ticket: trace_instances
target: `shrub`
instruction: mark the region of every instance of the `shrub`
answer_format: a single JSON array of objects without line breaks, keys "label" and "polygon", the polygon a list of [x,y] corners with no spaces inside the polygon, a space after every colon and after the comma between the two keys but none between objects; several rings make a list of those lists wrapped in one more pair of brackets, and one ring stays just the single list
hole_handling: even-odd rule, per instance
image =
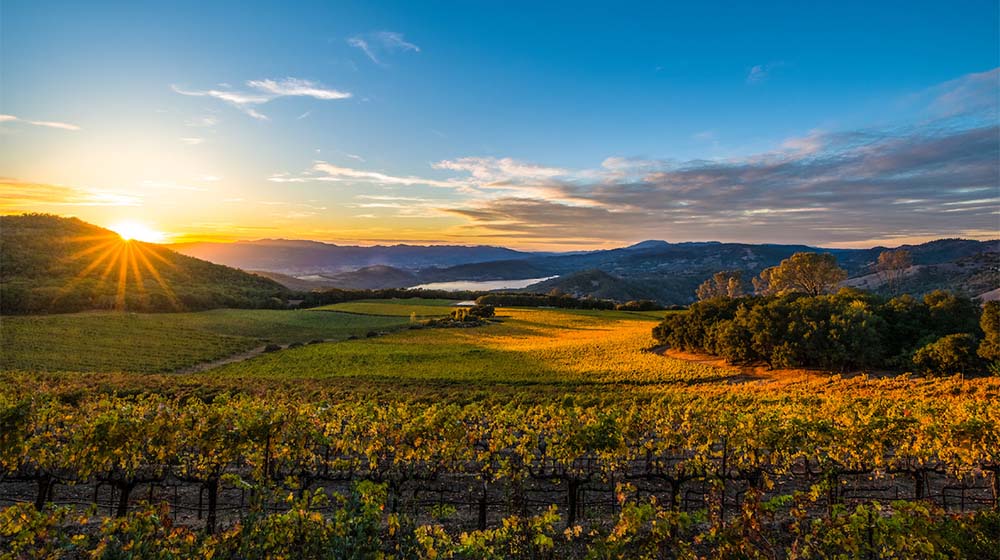
[{"label": "shrub", "polygon": [[980,365],[976,353],[977,339],[968,333],[948,335],[922,347],[915,352],[913,358],[913,365],[928,373],[944,374],[949,373],[964,373],[978,370]]}]

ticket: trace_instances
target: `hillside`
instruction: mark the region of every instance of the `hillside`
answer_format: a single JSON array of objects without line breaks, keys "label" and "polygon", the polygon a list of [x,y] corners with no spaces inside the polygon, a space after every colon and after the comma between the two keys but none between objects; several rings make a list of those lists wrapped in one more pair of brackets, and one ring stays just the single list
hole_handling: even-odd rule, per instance
[{"label": "hillside", "polygon": [[628,281],[610,274],[598,269],[594,269],[571,274],[534,284],[524,289],[523,292],[542,293],[549,293],[553,290],[580,298],[589,297],[600,299],[612,299],[618,301],[625,301],[647,299],[658,299],[656,293],[643,284]]},{"label": "hillside", "polygon": [[[1000,250],[994,246],[985,251],[946,262],[939,262],[935,264],[917,264],[904,271],[904,275],[899,284],[897,292],[922,295],[937,289],[946,288],[973,297],[979,297],[997,290],[1000,286]],[[889,290],[883,279],[876,273],[851,278],[844,284],[888,295]],[[991,296],[982,299],[995,299]]]},{"label": "hillside", "polygon": [[[629,247],[583,254],[557,256],[489,264],[494,271],[506,265],[518,278],[528,266],[535,273],[543,275],[561,274],[559,278],[529,287],[523,291],[546,291],[557,289],[578,296],[602,297],[622,301],[636,298],[636,294],[667,304],[684,304],[693,301],[696,287],[715,272],[722,270],[742,270],[747,279],[799,251],[833,253],[852,278],[847,284],[882,291],[873,270],[875,262],[885,247],[866,249],[827,249],[796,245],[761,245],[703,242],[673,244],[661,241],[647,241]],[[1000,286],[1000,243],[955,239],[943,239],[917,245],[905,245],[899,248],[910,250],[915,264],[912,275],[901,286],[903,292],[922,294],[938,289],[950,289],[974,296]],[[590,290],[582,280],[593,280],[595,269],[606,273]],[[580,270],[587,271],[581,276],[576,275]]]},{"label": "hillside", "polygon": [[329,282],[336,287],[344,289],[378,289],[410,287],[421,283],[417,275],[406,270],[383,265],[374,265],[352,271],[335,274],[323,275],[320,281]]},{"label": "hillside", "polygon": [[0,309],[4,314],[77,311],[95,309],[114,309],[140,311],[196,310],[223,307],[282,307],[289,292],[285,287],[272,280],[231,268],[179,254],[156,244],[122,240],[116,233],[76,219],[39,214],[26,214],[17,216],[0,216]]}]

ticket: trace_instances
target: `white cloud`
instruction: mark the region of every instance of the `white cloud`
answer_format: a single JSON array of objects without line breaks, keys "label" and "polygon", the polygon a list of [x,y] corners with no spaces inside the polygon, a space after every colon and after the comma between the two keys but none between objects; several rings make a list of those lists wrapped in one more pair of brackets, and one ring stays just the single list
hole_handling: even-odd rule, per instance
[{"label": "white cloud", "polygon": [[390,31],[380,31],[366,34],[358,35],[347,39],[347,43],[351,46],[359,49],[374,63],[382,65],[384,56],[396,52],[403,52],[407,51],[420,52],[420,48],[416,45],[405,40],[401,33]]},{"label": "white cloud", "polygon": [[755,84],[763,82],[767,79],[773,70],[786,64],[782,61],[775,61],[764,64],[759,64],[751,67],[746,77],[746,83],[751,84]]},{"label": "white cloud", "polygon": [[190,145],[197,145],[203,143],[205,139],[198,137],[182,137],[178,139],[185,144]]},{"label": "white cloud", "polygon": [[318,181],[339,182],[357,182],[405,186],[422,185],[440,187],[455,187],[460,185],[453,181],[444,181],[414,176],[395,176],[379,172],[362,170],[335,165],[324,161],[316,161],[310,173],[297,176],[290,176],[286,174],[274,174],[268,180],[274,182],[294,183]]},{"label": "white cloud", "polygon": [[555,167],[548,167],[520,161],[510,158],[478,157],[465,157],[452,160],[443,160],[432,165],[436,169],[442,169],[467,172],[476,180],[487,183],[506,183],[527,180],[545,180],[570,174],[568,170]]},{"label": "white cloud", "polygon": [[786,149],[799,155],[810,155],[818,152],[824,147],[825,135],[823,131],[814,129],[805,136],[789,138],[782,143],[782,148]]},{"label": "white cloud", "polygon": [[351,93],[342,91],[324,88],[310,81],[293,78],[288,78],[277,81],[268,79],[264,80],[253,80],[246,82],[249,87],[272,94],[272,98],[286,96],[305,96],[323,100],[345,99],[351,97]]},{"label": "white cloud", "polygon": [[77,131],[81,129],[79,126],[73,124],[55,121],[43,121],[23,119],[12,115],[2,114],[4,115],[0,115],[0,122],[22,122],[31,125],[73,131]]},{"label": "white cloud", "polygon": [[380,62],[377,57],[369,46],[368,42],[363,39],[357,37],[353,37],[346,40],[350,46],[361,49],[372,61],[378,64]]},{"label": "white cloud", "polygon": [[[212,89],[206,90],[187,90],[171,84],[171,90],[182,95],[191,96],[216,98],[232,105],[251,117],[261,120],[268,120],[267,116],[257,111],[254,107],[281,97],[288,97],[292,96],[307,97],[322,100],[333,100],[351,98],[351,93],[324,87],[312,81],[289,77],[278,80],[267,79],[246,81],[246,85],[254,91],[241,91]],[[218,121],[202,119],[202,123],[206,122],[210,123],[202,126],[209,126]]]},{"label": "white cloud", "polygon": [[210,115],[199,117],[190,119],[185,122],[185,126],[204,128],[215,126],[220,121],[217,117]]}]

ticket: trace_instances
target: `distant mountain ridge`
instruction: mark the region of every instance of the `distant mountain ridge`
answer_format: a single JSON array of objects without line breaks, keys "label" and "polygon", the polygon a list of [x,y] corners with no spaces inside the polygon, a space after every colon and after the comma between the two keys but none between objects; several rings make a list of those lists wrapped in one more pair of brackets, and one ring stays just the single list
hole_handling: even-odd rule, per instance
[{"label": "distant mountain ridge", "polygon": [[348,246],[312,241],[275,239],[228,243],[199,242],[168,245],[170,249],[186,255],[246,270],[259,270],[292,275],[345,272],[371,266],[381,265],[404,269],[453,266],[463,264],[524,258],[535,254],[500,247],[486,246],[436,245],[425,246],[404,244],[367,246]]},{"label": "distant mountain ridge", "polygon": [[[833,254],[852,278],[871,276],[879,254],[888,248],[853,249],[821,248],[803,245],[726,243],[714,241],[672,243],[660,240],[648,240],[622,248],[568,253],[528,253],[493,247],[426,247],[401,245],[388,247],[403,252],[394,261],[408,264],[375,264],[300,277],[286,284],[296,289],[334,287],[359,289],[402,288],[430,282],[512,280],[559,276],[523,290],[547,292],[554,289],[579,296],[601,297],[623,301],[634,299],[653,299],[665,304],[684,304],[693,300],[696,287],[712,274],[721,270],[743,270],[747,279],[797,252],[827,252]],[[915,264],[926,269],[909,285],[909,290],[919,294],[938,288],[948,288],[975,295],[1000,287],[997,273],[990,266],[1000,254],[1000,242],[956,239],[942,239],[922,244],[900,246],[911,252]],[[341,260],[339,264],[385,260],[384,247],[365,248],[351,247],[353,261]],[[422,264],[446,254],[451,261],[482,257],[482,251],[493,258],[450,265],[437,261],[430,265]],[[294,242],[280,241],[273,244],[283,247]],[[415,250],[418,256],[406,255],[407,250]],[[516,258],[498,258],[513,253]]]}]

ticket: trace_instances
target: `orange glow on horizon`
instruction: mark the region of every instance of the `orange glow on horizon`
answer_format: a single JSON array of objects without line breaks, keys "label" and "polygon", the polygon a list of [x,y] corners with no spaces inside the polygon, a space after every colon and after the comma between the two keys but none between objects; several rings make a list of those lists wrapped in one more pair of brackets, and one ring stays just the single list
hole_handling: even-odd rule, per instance
[{"label": "orange glow on horizon", "polygon": [[159,243],[165,240],[166,236],[163,232],[157,231],[139,222],[133,221],[125,221],[113,224],[107,228],[116,233],[125,241],[135,240],[150,243]]}]

